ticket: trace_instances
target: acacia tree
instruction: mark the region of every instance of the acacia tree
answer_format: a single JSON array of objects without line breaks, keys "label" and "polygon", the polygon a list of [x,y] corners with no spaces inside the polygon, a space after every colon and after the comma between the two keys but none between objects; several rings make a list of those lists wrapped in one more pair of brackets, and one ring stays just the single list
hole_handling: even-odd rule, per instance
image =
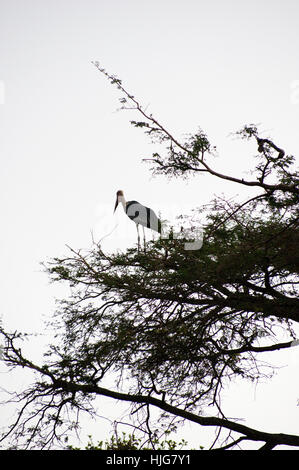
[{"label": "acacia tree", "polygon": [[[48,448],[78,425],[78,415],[81,411],[94,412],[94,399],[100,395],[131,403],[131,424],[146,437],[145,443],[154,447],[158,436],[174,428],[180,422],[188,421],[218,429],[219,438],[211,444],[211,448],[237,448],[242,441],[261,441],[260,448],[271,449],[280,444],[299,447],[299,436],[269,433],[249,427],[225,416],[220,404],[221,392],[234,377],[258,381],[262,377],[271,376],[272,368],[259,360],[259,353],[293,347],[297,342],[292,327],[299,320],[296,293],[298,281],[298,175],[293,169],[294,157],[287,154],[269,138],[261,138],[255,125],[247,125],[237,133],[241,138],[254,140],[257,146],[256,165],[249,180],[217,172],[210,163],[215,149],[202,130],[182,141],[173,135],[126,90],[119,79],[108,74],[98,63],[94,63],[97,69],[120,90],[122,108],[136,111],[141,118],[130,122],[147,133],[158,148],[150,159],[153,173],[175,178],[209,174],[237,185],[256,188],[256,194],[242,203],[218,197],[207,206],[195,211],[192,219],[185,219],[184,224],[189,227],[189,236],[184,229],[181,238],[170,237],[147,243],[144,253],[132,248],[122,253],[105,253],[99,244],[93,243],[88,251],[70,249],[65,258],[56,258],[45,265],[52,281],[67,283],[71,288],[71,296],[61,301],[53,321],[58,334],[39,365],[24,356],[18,343],[23,334],[1,331],[4,338],[3,359],[11,367],[26,367],[38,375],[32,385],[14,398],[20,405],[16,420],[3,432],[2,441],[7,446],[10,439],[24,447]],[[204,227],[204,242],[200,250],[186,250],[185,245],[199,225]],[[290,336],[288,342],[281,342],[277,326]],[[106,378],[116,377],[115,388],[105,388]],[[71,409],[76,415],[74,421],[68,416]],[[160,411],[159,416],[154,419],[152,410]],[[206,415],[213,405],[214,416]]]}]

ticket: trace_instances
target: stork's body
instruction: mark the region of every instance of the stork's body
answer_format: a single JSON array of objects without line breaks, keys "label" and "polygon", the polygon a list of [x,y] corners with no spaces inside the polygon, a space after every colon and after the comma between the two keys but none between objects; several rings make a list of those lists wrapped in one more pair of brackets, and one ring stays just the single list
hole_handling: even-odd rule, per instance
[{"label": "stork's body", "polygon": [[[161,222],[153,210],[143,205],[136,201],[126,201],[124,195],[123,191],[119,190],[117,193],[116,202],[114,210],[115,211],[119,203],[120,205],[121,203],[126,214],[129,218],[135,222],[137,228],[138,238],[138,249],[140,246],[139,225],[148,228],[157,232],[161,234]],[[145,240],[145,234],[144,236],[144,242]]]}]

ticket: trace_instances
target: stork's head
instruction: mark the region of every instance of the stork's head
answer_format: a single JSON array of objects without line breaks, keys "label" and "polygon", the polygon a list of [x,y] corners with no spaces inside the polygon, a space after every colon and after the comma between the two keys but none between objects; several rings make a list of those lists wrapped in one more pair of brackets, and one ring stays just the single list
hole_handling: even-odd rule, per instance
[{"label": "stork's head", "polygon": [[118,190],[116,196],[116,204],[115,202],[114,213],[118,205],[119,201],[119,197],[124,196],[124,194],[122,190]]}]

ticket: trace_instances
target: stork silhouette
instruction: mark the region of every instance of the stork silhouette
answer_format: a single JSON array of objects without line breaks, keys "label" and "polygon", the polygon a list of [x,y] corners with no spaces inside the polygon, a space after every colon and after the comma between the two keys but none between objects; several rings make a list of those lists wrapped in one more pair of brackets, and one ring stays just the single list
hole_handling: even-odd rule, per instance
[{"label": "stork silhouette", "polygon": [[122,190],[118,190],[116,196],[116,204],[115,202],[114,212],[119,204],[121,204],[126,214],[131,220],[135,222],[137,230],[138,244],[138,252],[140,248],[140,242],[139,225],[142,225],[143,229],[144,247],[145,250],[145,236],[144,227],[148,228],[161,234],[162,225],[160,220],[152,209],[145,206],[134,200],[130,201],[126,201]]}]

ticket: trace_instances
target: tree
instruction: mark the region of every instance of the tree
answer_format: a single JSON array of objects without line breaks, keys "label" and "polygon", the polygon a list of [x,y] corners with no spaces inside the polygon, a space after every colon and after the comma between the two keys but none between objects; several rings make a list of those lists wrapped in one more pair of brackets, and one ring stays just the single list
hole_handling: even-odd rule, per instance
[{"label": "tree", "polygon": [[[117,435],[112,435],[110,441],[106,440],[105,443],[102,441],[100,441],[96,444],[93,443],[92,436],[89,436],[89,441],[84,449],[85,450],[152,450],[152,448],[150,447],[145,448],[141,438],[137,438],[133,435],[129,434],[128,438],[124,432],[121,437]],[[178,443],[171,439],[167,439],[167,432],[164,441],[160,443],[157,438],[154,440],[155,450],[168,450],[172,451],[187,444],[184,440]],[[68,450],[84,450],[71,446],[67,446]]]},{"label": "tree", "polygon": [[[210,444],[212,448],[237,448],[242,440],[262,441],[262,449],[271,449],[281,444],[299,447],[299,436],[269,433],[249,427],[225,416],[220,405],[220,394],[233,376],[255,381],[270,376],[274,369],[269,365],[265,366],[259,359],[260,352],[290,348],[297,343],[292,326],[299,321],[296,293],[298,281],[298,175],[293,168],[295,158],[287,154],[269,138],[261,138],[257,126],[247,125],[236,134],[243,139],[255,141],[257,146],[256,165],[249,180],[217,172],[210,163],[216,150],[202,130],[182,141],[175,137],[126,90],[119,79],[107,73],[98,63],[94,63],[97,69],[120,90],[122,108],[136,111],[142,119],[131,121],[134,127],[143,129],[158,148],[150,159],[153,173],[173,178],[207,174],[246,187],[256,188],[257,194],[243,202],[233,201],[220,197],[194,213],[193,219],[184,219],[184,228],[179,237],[170,237],[147,243],[145,253],[130,248],[123,253],[104,253],[100,245],[94,242],[88,251],[69,249],[69,254],[44,265],[53,281],[67,283],[72,289],[71,297],[62,300],[52,322],[58,333],[40,365],[25,357],[16,343],[23,335],[0,330],[6,342],[2,354],[8,366],[29,368],[37,374],[36,382],[15,398],[21,404],[16,421],[4,432],[2,439],[6,444],[11,436],[25,447],[49,447],[79,423],[68,418],[66,410],[93,412],[93,399],[99,395],[131,403],[131,423],[145,438],[146,445],[156,446],[158,436],[168,432],[186,420],[204,426],[211,426],[228,432],[225,436]],[[187,250],[185,244],[200,226],[204,226],[204,242],[200,250]],[[103,384],[112,373],[117,378],[115,389],[106,388]],[[279,340],[278,327],[288,333],[289,339],[286,343]],[[216,410],[214,416],[205,416],[207,406]],[[161,413],[156,421],[153,417],[153,408]]]}]

